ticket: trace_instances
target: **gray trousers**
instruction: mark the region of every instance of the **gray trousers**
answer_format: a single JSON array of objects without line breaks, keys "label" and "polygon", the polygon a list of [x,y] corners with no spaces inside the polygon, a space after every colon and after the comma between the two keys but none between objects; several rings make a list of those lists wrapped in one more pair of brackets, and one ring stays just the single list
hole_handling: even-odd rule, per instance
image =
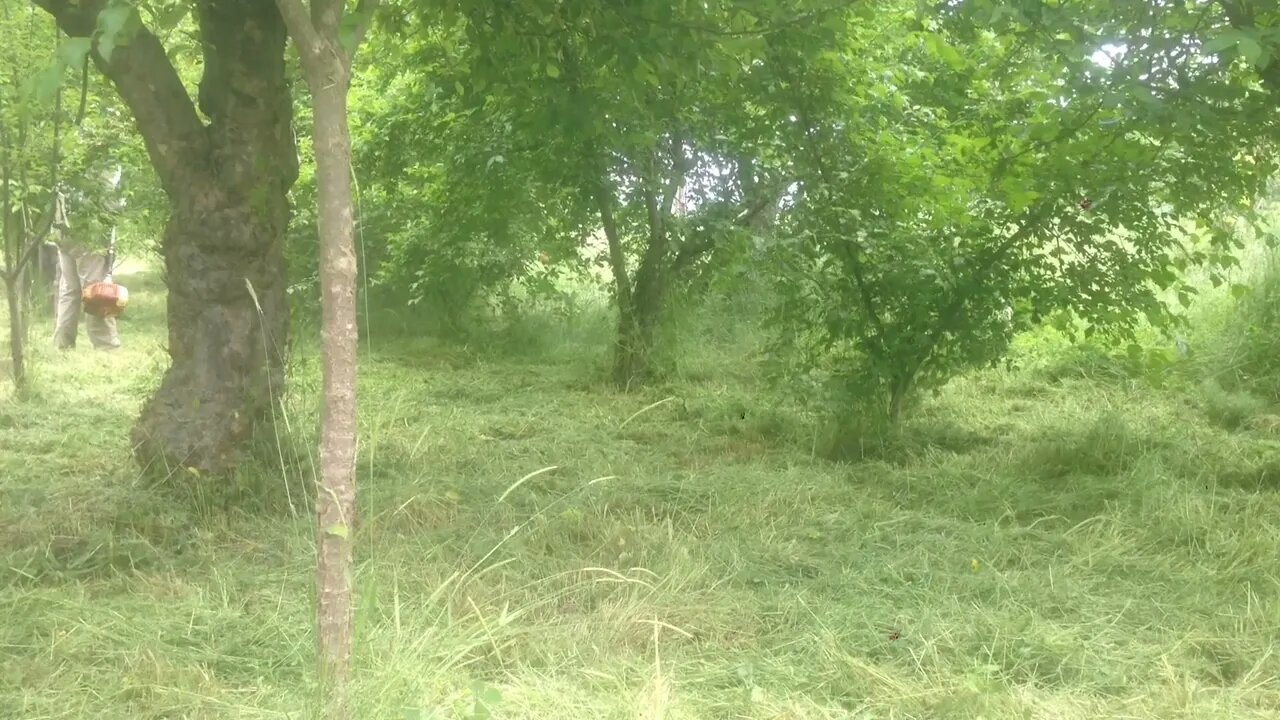
[{"label": "gray trousers", "polygon": [[[59,245],[59,282],[55,313],[54,343],[60,349],[69,349],[75,347],[82,313],[82,288],[90,284],[103,281],[108,271],[106,254],[88,251],[70,244]],[[121,346],[115,318],[104,318],[88,315],[85,323],[88,337],[95,348],[107,350]]]}]

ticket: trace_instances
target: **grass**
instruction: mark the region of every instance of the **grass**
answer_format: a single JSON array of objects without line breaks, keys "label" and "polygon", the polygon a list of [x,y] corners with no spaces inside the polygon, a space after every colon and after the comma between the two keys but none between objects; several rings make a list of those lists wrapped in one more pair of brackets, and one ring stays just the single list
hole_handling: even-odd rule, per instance
[{"label": "grass", "polygon": [[[628,396],[601,384],[605,333],[572,328],[546,349],[515,329],[486,346],[378,336],[362,358],[357,691],[359,718],[824,718],[1275,718],[1280,710],[1280,433],[1266,424],[1219,422],[1188,394],[1078,373],[986,373],[958,382],[910,423],[895,454],[851,464],[827,463],[814,452],[819,429],[804,412],[764,386],[738,348],[696,352],[671,384]],[[124,279],[135,295],[120,353],[56,355],[37,339],[32,398],[0,401],[0,718],[305,718],[313,714],[312,530],[303,500],[310,477],[318,375],[314,346],[301,343],[278,436],[262,437],[262,453],[228,489],[186,476],[160,486],[142,479],[129,457],[127,427],[162,366],[163,310],[158,280],[139,270]]]}]

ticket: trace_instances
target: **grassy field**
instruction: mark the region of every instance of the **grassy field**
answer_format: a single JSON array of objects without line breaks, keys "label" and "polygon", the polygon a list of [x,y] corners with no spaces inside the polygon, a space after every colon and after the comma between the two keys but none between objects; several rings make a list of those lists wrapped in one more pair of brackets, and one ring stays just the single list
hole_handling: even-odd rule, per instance
[{"label": "grassy field", "polygon": [[[742,345],[713,344],[691,354],[678,380],[641,393],[619,395],[599,381],[607,329],[587,319],[518,328],[470,345],[376,335],[363,359],[358,560],[358,718],[991,718],[1280,718],[1280,430],[1258,406],[1229,423],[1195,392],[1153,389],[1094,362],[1048,362],[1018,373],[990,372],[957,383],[911,422],[890,452],[854,464],[823,461],[813,420],[763,384]],[[300,343],[276,435],[261,438],[261,457],[229,488],[184,475],[163,484],[145,478],[129,459],[127,428],[162,367],[163,305],[158,279],[141,270],[123,279],[135,291],[120,353],[53,353],[37,327],[34,395],[22,402],[0,393],[0,718],[306,718],[313,708],[312,530],[304,499],[311,481],[318,370],[314,344]]]}]

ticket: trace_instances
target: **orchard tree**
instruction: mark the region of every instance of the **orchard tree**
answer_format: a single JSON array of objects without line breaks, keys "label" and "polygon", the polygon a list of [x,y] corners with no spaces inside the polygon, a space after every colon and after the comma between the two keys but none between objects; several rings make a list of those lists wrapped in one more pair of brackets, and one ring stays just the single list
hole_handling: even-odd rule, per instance
[{"label": "orchard tree", "polygon": [[507,164],[517,164],[531,193],[570,189],[575,195],[577,213],[589,213],[605,238],[618,324],[613,376],[622,387],[651,376],[657,334],[673,290],[728,237],[776,210],[785,186],[786,163],[772,163],[770,132],[761,132],[762,113],[740,89],[756,83],[761,38],[783,26],[815,24],[841,12],[830,4],[802,2],[623,3],[580,0],[551,6],[541,3],[445,2],[465,20],[467,43],[460,49],[469,60],[469,97],[480,112],[499,112],[507,119],[500,154]]},{"label": "orchard tree", "polygon": [[[31,0],[54,17],[69,39],[66,44],[107,77],[131,112],[171,209],[161,245],[168,291],[169,354],[172,362],[154,395],[146,403],[132,433],[139,460],[221,474],[234,466],[239,450],[258,424],[268,417],[283,387],[283,361],[288,341],[285,265],[282,246],[289,213],[287,194],[298,173],[284,55],[286,28],[275,4],[258,0],[143,0]],[[199,38],[200,80],[194,93],[185,85],[161,38],[189,15]]]},{"label": "orchard tree", "polygon": [[835,384],[838,411],[870,406],[882,417],[895,422],[918,391],[937,387],[960,371],[1000,360],[1012,332],[1042,318],[1082,324],[1086,332],[1129,338],[1141,318],[1165,328],[1175,316],[1163,299],[1167,291],[1188,302],[1192,291],[1179,271],[1204,263],[1215,273],[1232,264],[1232,238],[1214,223],[1222,212],[1248,205],[1272,171],[1275,121],[1241,74],[1176,41],[1154,39],[1117,48],[1095,32],[992,31],[999,18],[959,19],[916,14],[914,4],[880,5],[874,17],[841,29],[842,47],[828,51],[798,28],[772,37],[771,59],[780,78],[775,101],[798,119],[790,138],[804,189],[789,241],[778,246],[778,258],[788,269],[785,338],[803,351],[800,366]]}]

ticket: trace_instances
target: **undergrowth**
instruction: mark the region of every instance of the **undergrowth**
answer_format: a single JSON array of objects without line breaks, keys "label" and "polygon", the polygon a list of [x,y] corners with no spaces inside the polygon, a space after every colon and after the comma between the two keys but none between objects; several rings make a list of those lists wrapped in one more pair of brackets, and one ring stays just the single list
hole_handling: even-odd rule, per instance
[{"label": "undergrowth", "polygon": [[[1022,370],[977,373],[930,400],[875,451],[834,463],[824,458],[825,423],[759,377],[750,337],[708,330],[680,345],[682,364],[667,381],[640,393],[618,394],[604,381],[609,319],[603,312],[449,341],[376,333],[362,356],[359,480],[357,718],[1274,718],[1280,711],[1280,430],[1257,420],[1273,411],[1262,348],[1191,338],[1194,355],[1171,367],[1161,388],[1107,353],[1075,361],[1048,336],[1021,341]],[[179,474],[157,484],[130,462],[127,426],[157,376],[164,338],[161,294],[153,277],[136,273],[121,353],[56,355],[37,340],[32,399],[0,398],[0,718],[300,718],[313,708],[312,531],[309,504],[319,371],[311,338],[298,342],[289,393],[275,427],[230,487]],[[1207,382],[1254,400],[1208,401]]]}]

